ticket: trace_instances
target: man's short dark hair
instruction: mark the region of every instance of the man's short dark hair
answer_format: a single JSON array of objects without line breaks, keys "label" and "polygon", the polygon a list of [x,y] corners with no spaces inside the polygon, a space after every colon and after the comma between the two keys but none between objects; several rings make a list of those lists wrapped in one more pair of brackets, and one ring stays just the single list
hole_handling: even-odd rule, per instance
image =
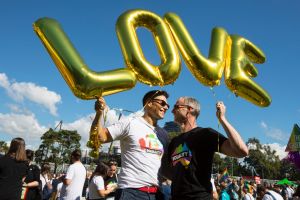
[{"label": "man's short dark hair", "polygon": [[75,150],[71,153],[71,156],[77,161],[81,159],[81,151],[77,149]]},{"label": "man's short dark hair", "polygon": [[148,92],[144,95],[143,100],[143,106],[144,106],[150,101],[156,97],[159,96],[165,96],[167,99],[169,96],[169,95],[166,91],[162,90],[153,90]]},{"label": "man's short dark hair", "polygon": [[265,194],[265,190],[268,188],[266,186],[262,185],[258,185],[257,188],[257,193],[264,192]]}]

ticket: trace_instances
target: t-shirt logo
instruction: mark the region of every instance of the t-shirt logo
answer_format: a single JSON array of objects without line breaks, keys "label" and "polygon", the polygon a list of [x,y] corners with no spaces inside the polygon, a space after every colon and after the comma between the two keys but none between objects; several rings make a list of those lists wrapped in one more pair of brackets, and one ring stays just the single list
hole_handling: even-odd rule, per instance
[{"label": "t-shirt logo", "polygon": [[190,150],[186,144],[185,142],[183,145],[181,144],[176,148],[172,155],[172,163],[174,167],[179,161],[185,168],[189,168],[188,167],[192,158],[192,154]]},{"label": "t-shirt logo", "polygon": [[156,136],[156,135],[151,133],[146,135],[146,138],[143,138],[139,139],[140,148],[148,153],[156,154],[158,155],[162,155],[163,153],[163,147],[162,145]]}]

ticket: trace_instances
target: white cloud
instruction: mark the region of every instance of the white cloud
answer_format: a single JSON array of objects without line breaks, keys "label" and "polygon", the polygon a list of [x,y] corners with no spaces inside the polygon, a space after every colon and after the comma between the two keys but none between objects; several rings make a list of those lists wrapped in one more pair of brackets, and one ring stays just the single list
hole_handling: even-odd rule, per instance
[{"label": "white cloud", "polygon": [[[88,115],[78,119],[72,122],[63,122],[62,129],[73,130],[77,130],[78,134],[81,135],[81,148],[84,149],[86,148],[86,144],[89,138],[89,135],[90,127],[94,118],[94,113]],[[142,112],[138,111],[137,113],[131,113],[130,115],[126,115],[126,111],[125,113],[122,109],[117,109],[113,108],[107,112],[105,118],[105,123],[104,123],[104,119],[102,117],[101,124],[104,124],[105,128],[106,127],[112,125],[112,124],[117,122],[119,119],[123,119],[129,117],[138,116],[142,115]],[[106,144],[103,144],[102,151],[107,152],[110,145],[110,143]],[[114,141],[113,146],[118,146],[120,145],[119,141]],[[55,127],[58,123],[60,122],[56,122]]]},{"label": "white cloud", "polygon": [[[270,144],[262,144],[262,146],[270,146],[270,148],[273,152],[274,149],[276,151],[275,155],[279,156],[280,159],[282,159],[287,156],[288,153],[286,151],[285,153],[286,145],[283,146],[278,143],[272,143]],[[256,145],[255,145],[251,143],[249,145],[248,143],[248,147],[249,151],[251,149],[256,149]],[[262,152],[264,152],[263,150]]]},{"label": "white cloud", "polygon": [[281,145],[277,143],[274,143],[270,144],[263,144],[266,145],[270,146],[271,150],[275,150],[276,151],[276,155],[278,155],[280,159],[282,159],[287,156],[288,152],[285,152],[286,144],[285,146],[281,146]]},{"label": "white cloud", "polygon": [[[89,135],[90,127],[94,118],[94,113],[88,115],[78,119],[72,122],[63,122],[62,129],[73,130],[77,130],[78,134],[81,135],[81,144],[84,149],[84,147],[89,138]],[[105,126],[108,126],[118,121],[119,115],[115,110],[109,110],[106,115],[105,120]],[[103,118],[101,121],[102,125],[104,122]],[[58,124],[58,122],[55,123]]]},{"label": "white cloud", "polygon": [[267,129],[268,128],[266,123],[262,121],[261,123],[261,127]]},{"label": "white cloud", "polygon": [[17,82],[9,81],[5,73],[0,73],[0,87],[3,87],[11,98],[18,102],[22,102],[25,98],[26,99],[33,102],[43,106],[48,109],[51,114],[53,115],[57,115],[57,109],[56,104],[60,103],[61,101],[61,96],[53,91],[49,91],[46,87],[42,87],[30,82]]},{"label": "white cloud", "polygon": [[26,108],[20,106],[16,104],[8,104],[8,106],[11,111],[11,112],[16,113],[20,113],[27,114],[27,115],[31,114],[31,111]]},{"label": "white cloud", "polygon": [[261,124],[260,124],[263,129],[264,132],[266,136],[276,140],[279,141],[281,141],[286,142],[288,139],[288,134],[285,133],[281,130],[277,128],[269,127],[266,123],[262,121]]},{"label": "white cloud", "polygon": [[13,137],[20,137],[24,138],[26,143],[29,144],[35,144],[39,141],[41,136],[47,129],[45,126],[41,126],[36,118],[34,114],[24,114],[12,113],[6,114],[0,113],[0,132],[10,135]]}]

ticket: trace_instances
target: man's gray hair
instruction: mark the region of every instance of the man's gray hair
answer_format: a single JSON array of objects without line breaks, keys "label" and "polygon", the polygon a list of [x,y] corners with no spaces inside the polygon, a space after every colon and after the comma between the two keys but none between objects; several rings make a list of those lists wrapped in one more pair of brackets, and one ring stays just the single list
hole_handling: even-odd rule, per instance
[{"label": "man's gray hair", "polygon": [[200,104],[196,99],[192,97],[185,96],[183,97],[182,97],[184,101],[185,104],[193,108],[193,111],[190,113],[197,118],[200,114]]}]

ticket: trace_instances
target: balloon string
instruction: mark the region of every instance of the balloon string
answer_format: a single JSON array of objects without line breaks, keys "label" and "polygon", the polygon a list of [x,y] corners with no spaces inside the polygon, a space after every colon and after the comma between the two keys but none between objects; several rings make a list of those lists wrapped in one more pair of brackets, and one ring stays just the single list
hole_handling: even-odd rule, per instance
[{"label": "balloon string", "polygon": [[[211,92],[212,92],[212,94],[217,104],[217,102],[218,102],[216,93],[213,88],[214,87],[209,87]],[[219,135],[218,133],[217,143],[218,147],[217,145],[217,152],[221,153],[220,152],[220,146],[219,139]],[[218,124],[217,125],[219,131],[220,129],[220,122],[218,119]]]}]

